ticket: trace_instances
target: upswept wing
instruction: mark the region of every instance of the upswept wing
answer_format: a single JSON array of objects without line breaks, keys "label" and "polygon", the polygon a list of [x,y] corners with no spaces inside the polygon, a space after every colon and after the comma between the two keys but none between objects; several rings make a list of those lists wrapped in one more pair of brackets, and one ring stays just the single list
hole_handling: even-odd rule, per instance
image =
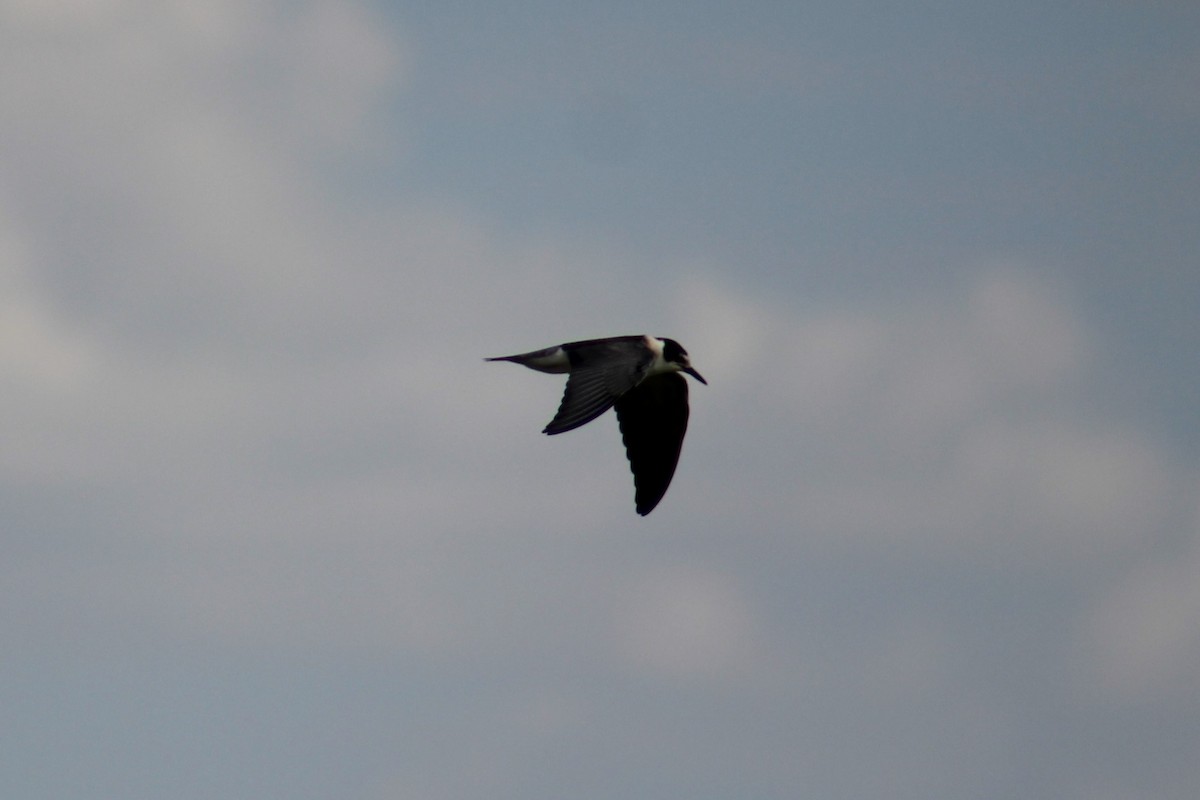
[{"label": "upswept wing", "polygon": [[554,419],[542,431],[552,435],[572,430],[589,422],[602,414],[641,381],[652,360],[652,355],[642,346],[642,337],[627,337],[616,340],[597,340],[563,345],[572,366],[564,391],[564,395]]}]

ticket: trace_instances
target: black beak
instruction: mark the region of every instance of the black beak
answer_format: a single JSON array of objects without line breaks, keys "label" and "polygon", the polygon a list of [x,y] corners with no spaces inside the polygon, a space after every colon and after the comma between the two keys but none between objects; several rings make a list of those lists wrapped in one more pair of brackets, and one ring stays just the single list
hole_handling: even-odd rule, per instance
[{"label": "black beak", "polygon": [[683,367],[681,371],[685,372],[693,377],[701,383],[707,386],[707,382],[693,367],[687,366],[689,367]]}]

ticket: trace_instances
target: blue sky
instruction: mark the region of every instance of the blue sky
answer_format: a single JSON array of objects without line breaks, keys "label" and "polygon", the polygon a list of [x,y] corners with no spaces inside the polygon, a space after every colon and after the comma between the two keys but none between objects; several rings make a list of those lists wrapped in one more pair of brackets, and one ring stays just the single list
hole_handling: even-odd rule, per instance
[{"label": "blue sky", "polygon": [[[1198,405],[1200,14],[1190,3],[645,4],[69,1],[0,3],[0,454],[3,783],[12,798],[608,798],[612,797],[1193,798],[1200,789],[1200,535]],[[607,416],[565,437],[540,436],[560,397],[562,380],[480,359],[569,340],[641,332],[677,337],[711,385],[692,387],[692,424],[674,485],[654,514],[639,519],[615,421]]]}]

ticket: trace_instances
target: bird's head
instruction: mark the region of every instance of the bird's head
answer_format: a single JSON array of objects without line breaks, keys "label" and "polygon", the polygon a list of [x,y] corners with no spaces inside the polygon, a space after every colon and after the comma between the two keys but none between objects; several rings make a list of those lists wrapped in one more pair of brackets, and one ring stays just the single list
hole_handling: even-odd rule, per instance
[{"label": "bird's head", "polygon": [[675,340],[663,337],[663,360],[668,364],[673,366],[679,371],[690,375],[703,384],[707,385],[707,381],[692,367],[686,350]]}]

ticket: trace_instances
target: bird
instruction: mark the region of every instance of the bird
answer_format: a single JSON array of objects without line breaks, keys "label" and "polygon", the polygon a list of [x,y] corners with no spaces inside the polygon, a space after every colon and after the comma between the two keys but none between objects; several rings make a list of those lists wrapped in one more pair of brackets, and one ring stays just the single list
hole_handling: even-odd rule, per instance
[{"label": "bird", "polygon": [[688,385],[681,372],[706,385],[707,381],[692,367],[686,350],[676,340],[645,335],[631,335],[571,342],[521,354],[493,357],[484,360],[513,362],[541,372],[568,375],[562,401],[553,419],[542,430],[550,436],[577,429],[614,407],[634,480],[636,513],[644,517],[656,507],[668,489],[677,466],[689,418]]}]

